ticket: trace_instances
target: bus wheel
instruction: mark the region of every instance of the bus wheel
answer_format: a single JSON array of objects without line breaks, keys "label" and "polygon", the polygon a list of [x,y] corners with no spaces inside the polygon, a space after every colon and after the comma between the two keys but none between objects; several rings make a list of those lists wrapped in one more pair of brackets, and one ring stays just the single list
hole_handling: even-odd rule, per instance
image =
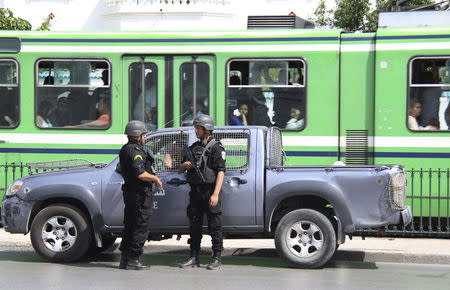
[{"label": "bus wheel", "polygon": [[277,251],[280,256],[290,267],[299,268],[316,268],[320,267],[330,260],[335,251],[336,245],[336,237],[334,229],[331,223],[325,215],[317,211],[309,209],[300,209],[289,212],[281,219],[277,227],[275,234],[275,244]]},{"label": "bus wheel", "polygon": [[85,255],[92,241],[92,231],[91,226],[84,214],[78,209],[69,205],[53,205],[45,208],[37,214],[32,224],[30,237],[34,249],[41,257],[51,262],[58,262],[60,263],[76,261]]}]

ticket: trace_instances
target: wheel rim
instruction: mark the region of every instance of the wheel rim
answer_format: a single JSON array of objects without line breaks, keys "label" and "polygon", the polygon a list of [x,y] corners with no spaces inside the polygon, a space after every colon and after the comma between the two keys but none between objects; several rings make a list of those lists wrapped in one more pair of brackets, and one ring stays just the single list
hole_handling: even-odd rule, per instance
[{"label": "wheel rim", "polygon": [[300,221],[293,224],[289,229],[286,235],[286,243],[291,253],[298,257],[303,258],[308,258],[318,254],[323,247],[323,234],[319,227],[315,223],[308,221]]},{"label": "wheel rim", "polygon": [[41,236],[43,242],[46,247],[50,250],[54,252],[61,252],[66,251],[72,247],[75,243],[77,239],[77,230],[72,220],[66,217],[62,216],[53,216],[46,221],[42,229]]}]

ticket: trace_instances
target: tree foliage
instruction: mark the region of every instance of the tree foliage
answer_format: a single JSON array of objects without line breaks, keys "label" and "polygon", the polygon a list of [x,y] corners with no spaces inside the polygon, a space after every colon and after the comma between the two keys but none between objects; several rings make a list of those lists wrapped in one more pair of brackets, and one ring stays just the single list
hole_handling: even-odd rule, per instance
[{"label": "tree foliage", "polygon": [[0,8],[0,30],[31,30],[31,24],[27,21],[19,17],[14,16],[12,11],[7,8]]},{"label": "tree foliage", "polygon": [[51,20],[56,16],[52,13],[50,13],[44,20],[41,24],[36,30],[41,31],[49,31],[51,26]]},{"label": "tree foliage", "polygon": [[375,7],[371,7],[369,0],[336,0],[336,9],[331,9],[327,10],[326,5],[324,0],[321,0],[318,5],[314,13],[313,21],[317,27],[322,27],[341,28],[348,31],[354,31],[358,30],[369,31],[375,31],[378,25],[378,16],[380,12],[391,11],[396,11],[400,9],[404,10],[409,8],[432,4],[434,4],[435,0],[413,0],[405,2],[402,7],[397,7],[398,0],[376,0]]},{"label": "tree foliage", "polygon": [[367,16],[370,9],[370,5],[369,0],[342,0],[337,2],[337,6],[334,12],[334,19],[333,23],[335,27],[339,27],[343,29],[348,31],[365,30],[367,22]]},{"label": "tree foliage", "polygon": [[[19,17],[15,17],[10,9],[6,8],[0,8],[0,30],[31,30],[32,28],[31,24],[26,20]],[[52,13],[50,13],[36,30],[50,30],[51,22],[55,15]]]},{"label": "tree foliage", "polygon": [[311,19],[315,24],[316,26],[321,27],[330,27],[333,25],[331,16],[333,12],[331,9],[327,10],[325,0],[320,0],[320,1],[314,13],[315,16]]}]

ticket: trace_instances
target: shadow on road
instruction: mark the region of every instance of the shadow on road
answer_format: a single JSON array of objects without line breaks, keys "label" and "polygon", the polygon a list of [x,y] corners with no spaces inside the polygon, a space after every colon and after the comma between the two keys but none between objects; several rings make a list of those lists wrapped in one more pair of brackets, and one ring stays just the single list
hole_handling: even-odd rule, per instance
[{"label": "shadow on road", "polygon": [[[260,250],[241,248],[225,254],[223,260],[223,265],[246,266],[277,268],[289,268],[278,256],[274,249],[258,249]],[[141,258],[141,262],[153,266],[178,267],[179,264],[185,261],[189,254],[189,250],[182,250],[178,249],[174,250],[166,249],[162,251],[152,251],[151,245]],[[372,262],[364,262],[364,252],[346,251],[338,251],[329,263],[322,268],[366,269],[377,269],[376,263]],[[106,268],[117,268],[120,260],[120,253],[113,249],[108,252],[99,254],[94,257],[89,257],[76,263],[64,264],[68,266],[81,267]],[[0,251],[0,261],[29,262],[46,263],[46,261],[33,251]],[[203,268],[209,263],[211,252],[206,251],[202,251],[200,259]]]}]

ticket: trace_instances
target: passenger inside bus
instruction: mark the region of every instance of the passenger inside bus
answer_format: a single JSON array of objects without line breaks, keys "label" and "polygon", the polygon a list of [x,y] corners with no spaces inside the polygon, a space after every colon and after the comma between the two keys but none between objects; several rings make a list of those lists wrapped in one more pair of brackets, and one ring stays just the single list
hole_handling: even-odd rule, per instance
[{"label": "passenger inside bus", "polygon": [[[19,114],[18,93],[18,88],[13,86],[9,87],[10,86],[0,87],[0,127],[16,127],[19,122]],[[0,78],[0,84],[6,84],[4,83],[10,84],[4,80]]]},{"label": "passenger inside bus", "polygon": [[53,127],[62,127],[71,125],[72,115],[71,106],[71,102],[70,98],[71,92],[67,91],[63,93],[59,95],[58,94],[56,109],[52,111],[50,115],[49,116],[49,120]]},{"label": "passenger inside bus", "polygon": [[43,85],[53,85],[54,83],[54,77],[49,75],[45,77],[44,80]]},{"label": "passenger inside bus", "polygon": [[53,127],[53,125],[50,120],[50,115],[51,115],[53,111],[53,107],[50,102],[46,101],[42,101],[39,105],[38,110],[38,114],[36,117],[36,125],[40,128],[48,128]]},{"label": "passenger inside bus", "polygon": [[296,107],[292,107],[291,110],[290,116],[291,118],[287,123],[285,129],[290,130],[299,130],[303,128],[304,124],[304,120],[305,119],[301,118],[301,112],[300,108]]},{"label": "passenger inside bus", "polygon": [[[298,96],[294,94],[298,93],[295,88],[287,87],[288,86],[292,86],[292,84],[289,79],[290,79],[290,73],[285,69],[280,69],[278,75],[278,79],[275,84],[285,87],[276,87],[272,88],[273,94],[274,94],[273,109],[275,113],[273,119],[277,127],[282,128],[286,128],[287,123],[290,119],[291,108],[295,105],[294,102]],[[289,126],[292,127],[292,125]]]},{"label": "passenger inside bus", "polygon": [[250,108],[251,115],[249,124],[253,125],[266,126],[272,126],[268,113],[269,110],[266,104],[266,100],[260,88],[255,88],[251,87],[245,89],[246,96],[250,101]]},{"label": "passenger inside bus", "polygon": [[103,128],[108,127],[110,122],[110,114],[111,114],[108,100],[104,98],[101,98],[98,102],[96,107],[98,112],[98,117],[96,120],[89,122],[83,123],[78,125],[70,126],[66,126],[66,128],[93,128],[91,127]]},{"label": "passenger inside bus", "polygon": [[244,103],[240,103],[239,105],[238,103],[237,109],[233,111],[233,116],[230,120],[229,124],[232,125],[240,125],[247,126],[248,124],[247,117],[249,109],[248,110],[248,105]]},{"label": "passenger inside bus", "polygon": [[[97,102],[102,98],[107,98],[110,96],[111,92],[111,91],[110,87],[97,87],[94,91],[92,95],[94,100]],[[108,86],[109,84],[109,70],[106,69],[102,71],[102,76],[101,78],[104,86]]]},{"label": "passenger inside bus", "polygon": [[17,120],[18,112],[18,107],[16,99],[14,96],[15,92],[6,87],[1,89],[0,94],[0,127],[15,127],[18,123],[18,118]]},{"label": "passenger inside bus", "polygon": [[0,126],[10,127],[14,127],[15,126],[15,122],[14,121],[9,115],[5,114],[5,116],[4,114],[0,121]]}]

